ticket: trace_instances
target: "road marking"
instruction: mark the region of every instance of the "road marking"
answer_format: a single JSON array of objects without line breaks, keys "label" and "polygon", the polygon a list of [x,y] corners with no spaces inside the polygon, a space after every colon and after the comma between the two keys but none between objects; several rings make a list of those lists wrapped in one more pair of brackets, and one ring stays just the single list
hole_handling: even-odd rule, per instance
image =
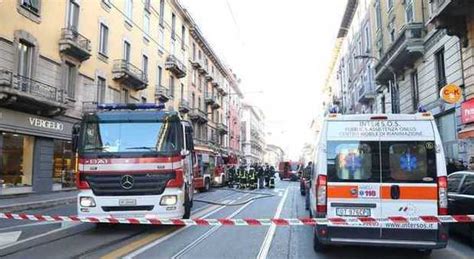
[{"label": "road marking", "polygon": [[[160,229],[158,232],[149,234],[143,238],[133,242],[123,247],[105,255],[100,258],[105,259],[109,259],[123,257],[131,252],[143,247],[153,241],[161,238],[170,234],[184,227],[175,226],[164,231],[161,231],[165,229]],[[219,209],[220,206],[216,205],[211,206],[206,208],[198,212],[195,216],[199,218],[204,214]],[[224,201],[228,203],[228,200]]]},{"label": "road marking", "polygon": [[[258,259],[266,259],[268,255],[269,250],[271,246],[272,241],[275,234],[276,229],[276,225],[272,224],[268,230],[259,252],[257,256]],[[279,218],[281,214],[284,204],[287,198],[289,189],[287,187],[285,191],[285,192],[277,208],[274,218]]]},{"label": "road marking", "polygon": [[[184,248],[173,256],[170,258],[174,259],[179,258],[185,254],[190,250],[195,247],[208,237],[214,233],[220,228],[222,227],[220,224],[219,226],[215,226],[202,235],[197,239],[191,243],[189,244]],[[254,202],[252,200],[244,205],[236,211],[227,217],[228,218],[233,218],[248,206]]]},{"label": "road marking", "polygon": [[[186,226],[181,228],[180,228],[175,231],[161,237],[154,239],[155,241],[151,240],[147,243],[144,242],[140,248],[136,248],[130,249],[128,244],[122,248],[127,248],[127,251],[123,250],[124,253],[116,257],[132,258],[163,242],[175,236],[185,230],[190,226]],[[225,208],[225,206],[213,205],[191,216],[198,218],[205,218]],[[235,199],[237,200],[248,195],[248,194],[241,196],[239,196]],[[231,200],[225,200],[221,203],[226,203],[231,202]],[[139,240],[135,242],[139,242]],[[234,194],[230,195],[231,196]]]},{"label": "road marking", "polygon": [[49,235],[54,234],[63,230],[71,228],[81,224],[84,224],[82,223],[76,223],[72,225],[69,225],[71,226],[55,229],[53,230],[39,235],[33,236],[29,238],[21,240],[12,244],[1,246],[0,245],[0,250],[16,245],[29,242],[33,240],[41,238]]},{"label": "road marking", "polygon": [[10,232],[0,233],[0,247],[8,245],[12,243],[15,243],[19,238],[22,232],[23,231],[12,231],[14,232]]}]

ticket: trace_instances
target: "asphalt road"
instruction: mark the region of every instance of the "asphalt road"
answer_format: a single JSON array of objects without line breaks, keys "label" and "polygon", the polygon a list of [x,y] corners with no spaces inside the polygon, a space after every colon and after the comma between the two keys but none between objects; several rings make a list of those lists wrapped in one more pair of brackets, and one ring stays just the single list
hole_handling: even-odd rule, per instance
[{"label": "asphalt road", "polygon": [[[332,247],[323,254],[316,254],[312,248],[312,227],[304,226],[280,227],[233,227],[192,226],[188,227],[158,226],[116,225],[96,226],[92,224],[70,225],[37,223],[25,221],[0,220],[0,241],[3,235],[12,238],[19,234],[18,241],[34,243],[35,237],[39,235],[50,237],[48,242],[10,253],[5,258],[115,258],[119,257],[132,258],[420,258],[419,254],[414,251],[406,249],[355,247]],[[292,182],[277,182],[277,190],[261,190],[274,196],[253,201],[241,206],[229,206],[225,207],[196,202],[193,211],[193,217],[222,218],[263,218],[282,217],[287,218],[308,216],[304,206],[304,199],[299,193],[299,184]],[[431,258],[474,258],[474,250],[465,243],[462,238],[455,236],[450,239],[448,248],[434,251]],[[198,194],[194,197],[199,199],[232,203],[236,203],[247,200],[257,194],[243,193],[225,189],[216,189],[210,192]],[[75,214],[75,205],[66,205],[44,210],[30,211],[27,213],[68,215]],[[58,230],[81,227],[72,233],[59,235]]]}]

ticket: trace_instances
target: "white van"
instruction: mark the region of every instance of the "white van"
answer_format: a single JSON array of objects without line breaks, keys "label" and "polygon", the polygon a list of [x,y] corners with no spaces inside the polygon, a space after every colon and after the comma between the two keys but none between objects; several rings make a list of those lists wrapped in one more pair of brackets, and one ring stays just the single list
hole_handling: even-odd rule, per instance
[{"label": "white van", "polygon": [[[375,218],[447,215],[447,183],[445,159],[441,140],[433,116],[429,113],[414,114],[352,115],[330,114],[324,121],[317,146],[312,175],[310,194],[310,212],[312,217],[323,218],[351,218],[356,217]],[[409,247],[418,249],[424,253],[430,253],[432,249],[446,247],[448,238],[447,229],[443,225],[435,223],[425,224],[401,223],[387,222],[377,223],[373,222],[356,226],[342,226],[338,224],[319,225],[315,227],[314,238],[314,249],[321,252],[327,244],[338,244]]]}]

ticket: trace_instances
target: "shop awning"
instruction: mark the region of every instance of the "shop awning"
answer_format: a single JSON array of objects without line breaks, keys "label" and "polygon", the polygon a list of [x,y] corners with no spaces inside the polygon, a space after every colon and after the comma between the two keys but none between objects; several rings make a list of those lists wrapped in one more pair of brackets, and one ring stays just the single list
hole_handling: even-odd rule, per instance
[{"label": "shop awning", "polygon": [[474,138],[474,125],[470,125],[466,127],[465,128],[458,132],[458,137],[459,139],[463,139]]}]

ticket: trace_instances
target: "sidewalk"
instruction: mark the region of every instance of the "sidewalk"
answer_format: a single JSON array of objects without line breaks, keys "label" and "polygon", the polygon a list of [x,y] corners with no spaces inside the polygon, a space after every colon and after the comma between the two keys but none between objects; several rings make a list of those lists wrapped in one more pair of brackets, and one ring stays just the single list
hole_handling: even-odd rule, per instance
[{"label": "sidewalk", "polygon": [[33,193],[17,195],[5,196],[0,196],[0,212],[18,212],[31,209],[37,209],[50,207],[62,205],[72,203],[76,201],[78,190],[72,190],[70,191],[65,191],[55,192],[43,194],[37,194]]}]

